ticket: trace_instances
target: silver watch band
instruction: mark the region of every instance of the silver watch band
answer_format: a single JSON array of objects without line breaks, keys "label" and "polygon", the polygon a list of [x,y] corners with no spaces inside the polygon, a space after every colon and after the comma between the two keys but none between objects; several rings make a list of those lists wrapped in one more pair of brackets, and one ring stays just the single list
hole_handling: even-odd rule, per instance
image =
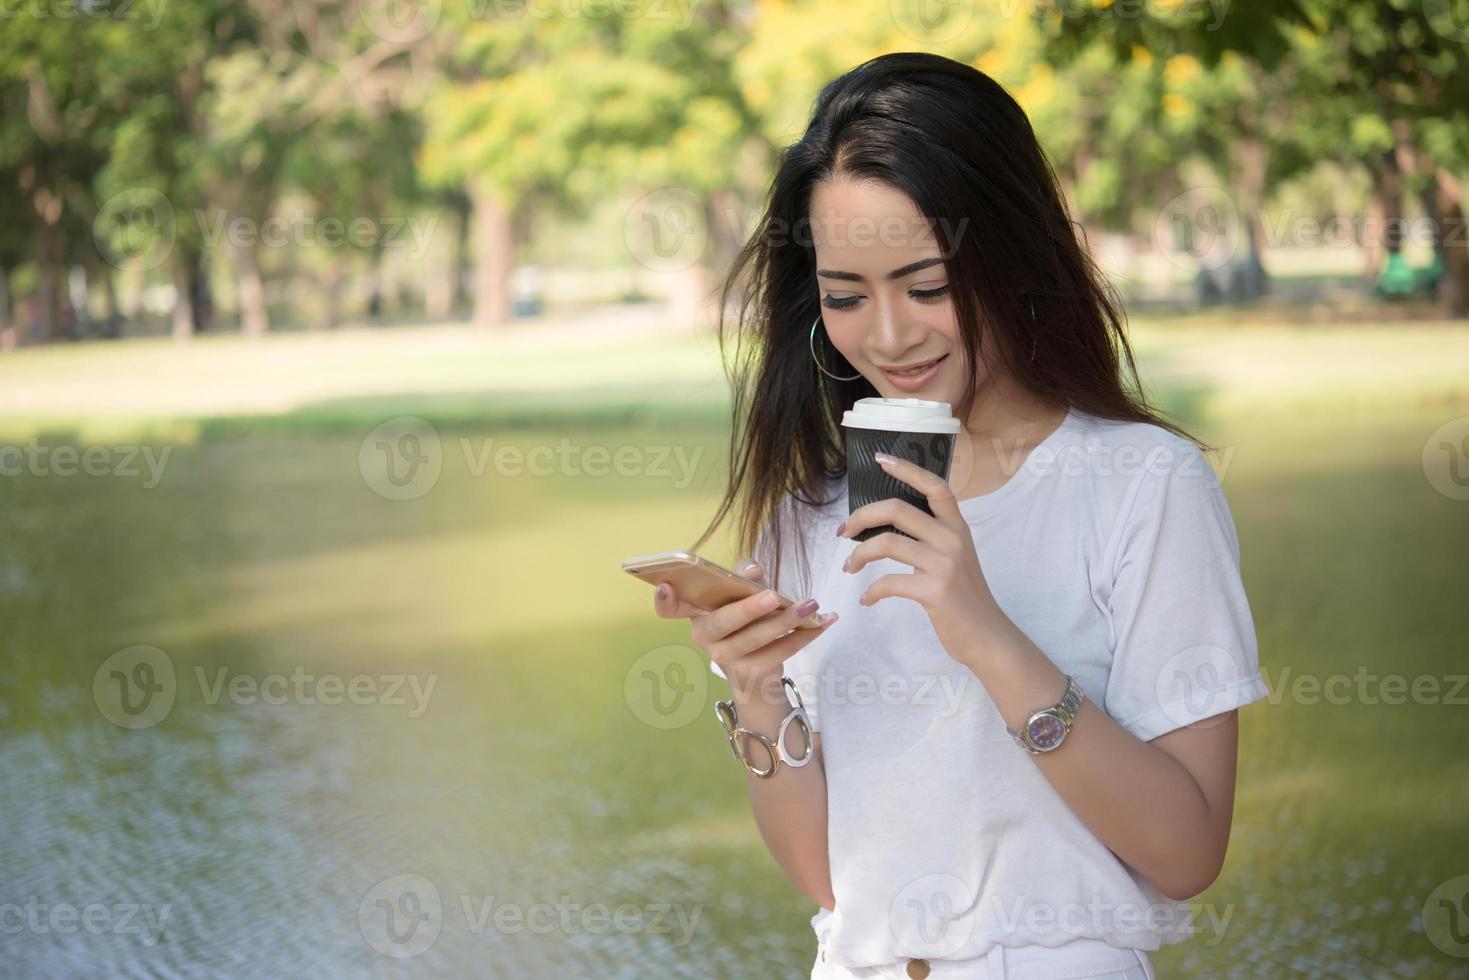
[{"label": "silver watch band", "polygon": [[[1007,726],[1007,731],[1013,740],[1032,754],[1039,754],[1054,750],[1060,746],[1068,735],[1085,694],[1073,677],[1067,675],[1067,689],[1060,701],[1054,705],[1036,710],[1028,717],[1019,733]],[[1041,732],[1039,744],[1032,737],[1032,732],[1038,728]]]}]

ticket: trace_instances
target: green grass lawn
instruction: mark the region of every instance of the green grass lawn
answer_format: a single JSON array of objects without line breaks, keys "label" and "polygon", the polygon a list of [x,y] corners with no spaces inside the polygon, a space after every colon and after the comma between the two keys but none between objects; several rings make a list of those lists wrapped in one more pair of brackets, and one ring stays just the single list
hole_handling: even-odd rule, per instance
[{"label": "green grass lawn", "polygon": [[[356,930],[357,903],[376,880],[411,870],[436,882],[446,904],[442,937],[415,967],[567,973],[569,964],[644,962],[656,976],[801,976],[814,954],[809,907],[780,876],[750,817],[744,782],[707,709],[673,728],[644,723],[623,695],[627,674],[650,650],[688,642],[687,625],[653,618],[649,591],[617,571],[623,556],[692,542],[712,511],[724,474],[727,433],[723,384],[712,338],[494,336],[444,328],[276,338],[254,345],[230,338],[52,348],[0,357],[4,442],[50,446],[144,444],[171,454],[156,487],[119,476],[5,476],[0,590],[5,676],[0,681],[0,789],[14,841],[11,878],[42,894],[67,890],[65,847],[88,845],[90,892],[167,896],[178,905],[168,943],[104,956],[159,972],[199,963],[227,971],[239,951],[369,971],[384,963]],[[1201,898],[1227,926],[1157,955],[1160,976],[1469,976],[1469,966],[1432,945],[1418,914],[1437,884],[1469,871],[1469,704],[1382,704],[1376,686],[1340,705],[1301,696],[1300,677],[1463,675],[1469,622],[1464,565],[1469,503],[1436,493],[1424,472],[1423,446],[1440,424],[1469,414],[1469,330],[1444,324],[1327,328],[1234,327],[1219,319],[1135,324],[1148,384],[1189,429],[1228,451],[1224,476],[1272,700],[1245,708],[1233,844],[1224,876]],[[209,704],[192,681],[194,669],[287,673],[298,666],[314,672],[409,672],[438,678],[435,699],[419,719],[385,708]],[[687,946],[664,934],[483,935],[459,913],[455,895],[492,895],[528,902],[561,891],[588,902],[672,903],[701,915]],[[127,733],[100,719],[90,696],[94,670],[112,652],[140,642],[167,650],[180,676],[177,707],[156,728]],[[387,500],[362,468],[363,443],[377,425],[402,414],[428,419],[439,439],[437,483],[416,499]],[[551,451],[565,440],[581,453],[594,446],[693,461],[687,475],[512,474],[478,466],[497,450]]]}]

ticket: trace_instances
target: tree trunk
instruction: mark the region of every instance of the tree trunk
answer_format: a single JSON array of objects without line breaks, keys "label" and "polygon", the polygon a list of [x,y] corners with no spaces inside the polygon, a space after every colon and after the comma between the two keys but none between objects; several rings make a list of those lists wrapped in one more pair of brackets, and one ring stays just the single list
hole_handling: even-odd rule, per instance
[{"label": "tree trunk", "polygon": [[173,340],[180,343],[187,342],[194,334],[195,321],[190,270],[191,259],[187,249],[175,247],[170,264],[175,291],[175,300],[171,314],[171,335]]},{"label": "tree trunk", "polygon": [[[456,296],[455,276],[460,253],[451,235],[447,247],[448,254],[439,261],[429,260],[424,280],[424,316],[431,321],[447,320],[451,315]],[[432,254],[437,254],[436,248]]]},{"label": "tree trunk", "polygon": [[1256,135],[1247,135],[1236,141],[1235,148],[1239,177],[1237,188],[1246,249],[1243,262],[1236,266],[1240,273],[1236,278],[1235,297],[1252,301],[1268,291],[1269,279],[1263,265],[1262,257],[1266,247],[1260,216],[1261,207],[1264,198],[1268,151],[1264,141]]},{"label": "tree trunk", "polygon": [[709,297],[707,270],[700,259],[683,269],[671,273],[668,278],[669,290],[669,311],[677,327],[703,330],[712,326],[711,319],[717,305],[717,297]]},{"label": "tree trunk", "polygon": [[108,339],[116,339],[121,336],[122,330],[123,318],[119,310],[114,274],[112,269],[105,268],[100,271],[100,278],[104,299],[105,319],[102,335]]},{"label": "tree trunk", "polygon": [[1366,227],[1362,229],[1359,242],[1364,254],[1363,275],[1368,285],[1375,285],[1385,263],[1387,254],[1396,252],[1399,245],[1395,238],[1389,242],[1389,223],[1400,229],[1402,213],[1401,188],[1401,177],[1397,164],[1395,151],[1388,150],[1367,164],[1371,180]]},{"label": "tree trunk", "polygon": [[1440,294],[1447,304],[1449,316],[1456,318],[1469,318],[1469,253],[1464,242],[1465,224],[1463,185],[1454,174],[1436,166],[1433,170],[1433,195],[1442,223],[1439,228],[1448,233],[1450,245],[1440,244],[1445,265],[1445,273]]},{"label": "tree trunk", "polygon": [[231,250],[234,256],[237,285],[237,302],[243,334],[250,337],[261,337],[268,333],[270,326],[263,279],[259,269],[254,243],[231,242]]},{"label": "tree trunk", "polygon": [[1399,167],[1404,171],[1426,178],[1425,209],[1430,219],[1435,253],[1442,256],[1444,261],[1444,275],[1439,288],[1439,297],[1446,303],[1448,315],[1455,318],[1469,317],[1469,256],[1460,243],[1445,249],[1443,235],[1446,230],[1457,237],[1464,220],[1462,184],[1453,173],[1440,168],[1415,138],[1410,124],[1404,120],[1395,120],[1393,127],[1397,140],[1396,150]]},{"label": "tree trunk", "polygon": [[12,325],[12,300],[9,285],[9,270],[0,266],[0,349],[10,349],[18,339]]},{"label": "tree trunk", "polygon": [[450,266],[452,293],[451,312],[457,313],[468,308],[469,302],[464,266],[468,254],[472,220],[468,198],[455,194],[455,205],[456,227],[453,253]]},{"label": "tree trunk", "polygon": [[470,189],[473,211],[473,231],[475,247],[475,289],[473,323],[481,327],[497,327],[507,324],[511,318],[510,278],[513,242],[511,233],[509,212],[501,195],[486,182],[475,182]]},{"label": "tree trunk", "polygon": [[324,295],[324,303],[323,326],[329,329],[337,327],[340,323],[341,301],[341,291],[343,275],[339,259],[333,259],[322,278],[322,287]]},{"label": "tree trunk", "polygon": [[712,216],[711,241],[711,266],[718,278],[722,279],[726,275],[745,240],[746,225],[739,195],[729,188],[720,188],[711,192],[710,197]]},{"label": "tree trunk", "polygon": [[62,263],[60,230],[54,222],[47,220],[45,213],[39,213],[37,224],[37,247],[38,292],[44,339],[58,339],[63,334],[62,315]]}]

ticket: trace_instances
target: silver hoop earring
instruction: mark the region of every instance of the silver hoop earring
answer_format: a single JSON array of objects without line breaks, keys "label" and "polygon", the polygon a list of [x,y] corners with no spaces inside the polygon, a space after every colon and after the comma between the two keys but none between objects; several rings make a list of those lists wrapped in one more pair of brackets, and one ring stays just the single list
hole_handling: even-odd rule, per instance
[{"label": "silver hoop earring", "polygon": [[818,316],[811,326],[809,347],[813,361],[821,372],[834,379],[840,381],[852,381],[862,377],[860,372],[850,377],[845,378],[834,375],[822,365],[814,347],[814,338],[817,325],[821,323],[821,317],[818,313]]}]

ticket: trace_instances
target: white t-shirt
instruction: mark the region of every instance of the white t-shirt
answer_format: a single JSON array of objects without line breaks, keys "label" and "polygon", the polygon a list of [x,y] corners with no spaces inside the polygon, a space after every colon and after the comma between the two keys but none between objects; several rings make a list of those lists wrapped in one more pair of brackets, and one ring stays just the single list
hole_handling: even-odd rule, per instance
[{"label": "white t-shirt", "polygon": [[[818,512],[800,508],[811,557],[812,596],[841,619],[785,664],[822,739],[828,794],[828,842],[835,910],[818,909],[811,922],[830,961],[856,968],[916,957],[962,960],[983,956],[994,944],[1055,946],[1081,936],[1148,951],[1185,940],[1195,931],[1188,904],[1170,900],[1118,859],[1070,810],[1026,750],[1015,744],[977,676],[954,661],[939,643],[924,609],[916,601],[894,596],[864,608],[856,599],[874,580],[912,567],[885,557],[850,575],[839,567],[858,542],[835,538],[834,527],[849,514],[844,480],[832,480],[836,502]],[[1156,425],[1103,420],[1074,409],[1058,429],[1036,446],[999,490],[959,502],[992,593],[1009,618],[1108,714],[1144,741],[1266,696],[1252,619],[1239,573],[1238,539],[1216,472],[1196,446]],[[783,592],[798,586],[792,548],[781,560]]]}]

